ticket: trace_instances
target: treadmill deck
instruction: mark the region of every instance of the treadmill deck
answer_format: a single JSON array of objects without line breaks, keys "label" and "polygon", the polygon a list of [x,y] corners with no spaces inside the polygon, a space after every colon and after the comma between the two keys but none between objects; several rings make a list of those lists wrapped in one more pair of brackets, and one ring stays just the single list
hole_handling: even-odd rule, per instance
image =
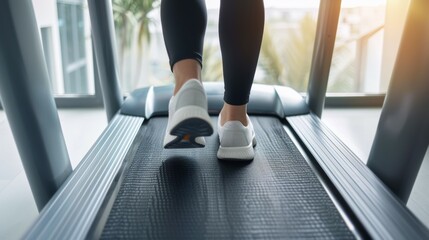
[{"label": "treadmill deck", "polygon": [[[245,238],[282,239],[288,238],[355,239],[317,177],[283,128],[283,124],[277,118],[269,117],[251,117],[256,132],[257,144],[255,148],[256,158],[250,162],[235,162],[219,161],[216,156],[218,145],[218,137],[216,133],[206,139],[206,147],[194,149],[163,149],[162,143],[167,123],[167,117],[153,117],[142,126],[135,142],[139,145],[136,154],[126,159],[128,165],[124,173],[124,178],[100,238],[107,239],[129,238],[150,239],[203,239]],[[211,117],[216,129],[217,118]]]}]

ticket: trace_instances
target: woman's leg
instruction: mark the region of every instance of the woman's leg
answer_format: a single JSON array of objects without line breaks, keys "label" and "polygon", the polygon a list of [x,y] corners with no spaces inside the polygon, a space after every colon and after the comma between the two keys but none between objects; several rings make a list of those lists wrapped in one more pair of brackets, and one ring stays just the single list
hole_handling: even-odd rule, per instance
[{"label": "woman's leg", "polygon": [[169,57],[171,69],[174,75],[176,83],[174,93],[175,95],[183,84],[190,79],[201,79],[202,56],[204,37],[207,20],[206,6],[204,0],[162,0],[161,5],[161,19],[164,38],[165,43]]},{"label": "woman's leg", "polygon": [[220,14],[219,19],[219,31],[220,43],[222,55],[225,87],[224,100],[224,106],[221,113],[221,124],[223,125],[226,121],[237,120],[241,121],[246,126],[247,124],[246,109],[253,80],[258,60],[263,33],[264,23],[264,7],[263,0],[221,0]]},{"label": "woman's leg", "polygon": [[218,133],[220,142],[217,154],[218,159],[249,160],[254,159],[255,153],[253,148],[256,144],[255,133],[252,125],[247,116],[247,105],[254,76],[258,60],[262,39],[264,24],[264,9],[263,0],[221,0],[221,4],[219,20],[219,29],[220,43],[222,55],[225,87],[224,100],[224,105],[218,123]]},{"label": "woman's leg", "polygon": [[207,98],[201,80],[202,55],[204,38],[207,20],[205,3],[204,0],[162,0],[161,5],[161,19],[165,42],[170,61],[171,70],[173,71],[176,83],[173,95],[169,103],[169,115],[164,142],[164,148],[176,148],[205,147],[205,142],[203,136],[210,136],[213,132],[213,128],[210,117],[207,110]]}]

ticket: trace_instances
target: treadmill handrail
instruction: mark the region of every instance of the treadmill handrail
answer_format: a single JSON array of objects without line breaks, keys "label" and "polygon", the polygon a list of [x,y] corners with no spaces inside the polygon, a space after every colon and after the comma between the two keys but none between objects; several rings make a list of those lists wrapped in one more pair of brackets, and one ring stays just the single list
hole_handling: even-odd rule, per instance
[{"label": "treadmill handrail", "polygon": [[429,145],[429,109],[427,105],[429,101],[429,49],[428,45],[429,39],[429,16],[422,9],[429,9],[429,0],[411,0],[401,42],[388,90],[368,160],[367,165],[405,204],[408,200]]},{"label": "treadmill handrail", "polygon": [[3,104],[20,156],[27,177],[38,209],[40,211],[72,172],[68,153],[54,99],[49,86],[49,76],[46,62],[43,55],[42,45],[38,30],[36,19],[31,0],[8,0],[3,2],[0,11],[0,30],[1,34],[0,41],[0,93]]},{"label": "treadmill handrail", "polygon": [[308,95],[306,100],[310,110],[320,118],[324,107],[329,75],[336,37],[337,29],[341,7],[341,0],[321,0],[319,9],[316,34],[309,78],[308,89]]},{"label": "treadmill handrail", "polygon": [[111,121],[121,106],[123,101],[123,97],[119,85],[119,81],[116,48],[116,41],[114,32],[114,28],[112,8],[110,0],[88,0],[88,5],[90,14],[93,48],[94,46],[96,69],[98,72],[103,99],[108,121]]}]

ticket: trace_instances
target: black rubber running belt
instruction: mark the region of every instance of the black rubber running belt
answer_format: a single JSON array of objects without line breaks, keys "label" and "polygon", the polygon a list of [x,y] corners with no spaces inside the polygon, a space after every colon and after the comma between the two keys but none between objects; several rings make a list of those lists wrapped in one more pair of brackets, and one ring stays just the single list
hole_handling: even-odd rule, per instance
[{"label": "black rubber running belt", "polygon": [[[255,159],[249,163],[226,162],[217,160],[218,138],[216,133],[206,139],[206,147],[198,149],[185,149],[163,150],[162,144],[167,118],[153,118],[140,130],[137,154],[130,159],[130,165],[124,174],[124,179],[102,234],[102,239],[116,239],[120,238],[141,239],[227,239],[235,238],[282,239],[289,238],[350,239],[354,238],[316,176],[284,130],[282,125],[278,119],[269,117],[251,117],[256,132],[257,142]],[[217,118],[211,118],[216,127]]]}]

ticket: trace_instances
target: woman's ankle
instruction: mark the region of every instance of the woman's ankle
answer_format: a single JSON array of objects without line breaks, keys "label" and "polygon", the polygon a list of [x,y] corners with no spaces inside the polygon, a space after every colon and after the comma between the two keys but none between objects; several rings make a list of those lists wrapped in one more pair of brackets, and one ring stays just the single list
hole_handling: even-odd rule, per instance
[{"label": "woman's ankle", "polygon": [[174,96],[186,82],[191,79],[197,79],[201,81],[201,66],[198,61],[197,61],[193,59],[183,59],[185,60],[181,60],[174,64],[173,68],[173,72],[175,80],[175,86],[173,94]]},{"label": "woman's ankle", "polygon": [[224,105],[221,111],[221,126],[222,126],[228,121],[240,121],[244,126],[248,126],[247,113],[247,104],[243,105],[231,105],[224,102]]}]

